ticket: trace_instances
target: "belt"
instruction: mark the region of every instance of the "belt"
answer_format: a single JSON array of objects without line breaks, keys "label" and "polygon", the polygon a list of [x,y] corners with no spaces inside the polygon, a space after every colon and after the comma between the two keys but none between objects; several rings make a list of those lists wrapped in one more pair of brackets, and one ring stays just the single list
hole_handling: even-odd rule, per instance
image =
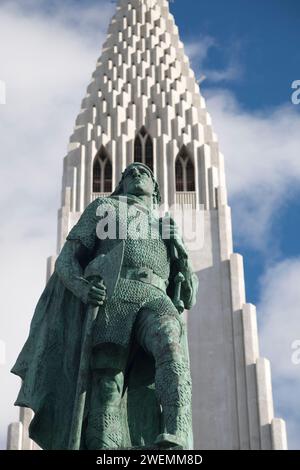
[{"label": "belt", "polygon": [[137,268],[125,267],[122,267],[120,275],[123,278],[130,280],[136,280],[156,287],[164,292],[165,292],[169,282],[165,280],[156,274],[154,273],[152,269],[145,267]]}]

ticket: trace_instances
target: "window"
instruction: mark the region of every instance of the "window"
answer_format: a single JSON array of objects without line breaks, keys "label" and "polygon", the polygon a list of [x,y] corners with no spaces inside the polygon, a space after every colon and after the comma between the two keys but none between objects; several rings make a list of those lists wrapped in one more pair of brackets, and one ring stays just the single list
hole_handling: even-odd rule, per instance
[{"label": "window", "polygon": [[101,167],[99,159],[96,157],[93,168],[93,192],[101,192]]},{"label": "window", "polygon": [[104,192],[107,193],[112,192],[112,165],[109,159],[107,159],[104,172]]},{"label": "window", "polygon": [[180,152],[176,159],[175,166],[176,190],[178,192],[191,192],[195,191],[195,178],[194,165],[192,159],[187,151],[186,147],[183,147]]},{"label": "window", "polygon": [[148,133],[145,127],[143,126],[136,137],[134,147],[134,161],[143,163],[149,167],[153,172],[153,142],[151,137]]},{"label": "window", "polygon": [[142,162],[142,157],[143,151],[142,140],[139,135],[138,135],[135,140],[134,157],[134,161],[137,162]]},{"label": "window", "polygon": [[179,158],[177,157],[175,166],[176,180],[176,191],[178,192],[182,192],[184,191],[183,174],[183,166]]},{"label": "window", "polygon": [[95,158],[93,166],[93,192],[96,193],[102,193],[100,192],[108,193],[112,192],[112,165],[110,160],[104,147],[102,146]]}]

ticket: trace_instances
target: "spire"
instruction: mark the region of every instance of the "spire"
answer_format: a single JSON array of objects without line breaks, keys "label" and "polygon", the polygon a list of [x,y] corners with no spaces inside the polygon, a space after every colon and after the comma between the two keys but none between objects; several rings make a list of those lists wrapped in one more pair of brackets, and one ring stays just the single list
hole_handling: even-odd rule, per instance
[{"label": "spire", "polygon": [[[178,29],[169,10],[169,3],[165,0],[121,0],[111,21],[105,43],[90,85],[87,97],[83,103],[83,115],[90,106],[96,106],[95,124],[100,126],[105,141],[127,134],[130,127],[139,128],[143,125],[152,125],[154,133],[159,134],[164,133],[170,137],[177,138],[183,134],[190,134],[184,114],[187,107],[193,103],[190,113],[194,115],[193,125],[202,119],[204,103],[200,96],[198,86],[178,34]],[[168,109],[167,123],[161,123],[162,113],[164,109]],[[126,107],[126,115],[122,113],[118,107],[122,108]],[[172,120],[174,131],[170,128]],[[110,129],[111,122],[114,129]]]},{"label": "spire", "polygon": [[[165,0],[120,0],[115,13],[111,20],[103,47],[85,97],[76,124],[69,149],[72,153],[78,146],[85,146],[85,158],[90,163],[99,148],[103,145],[111,156],[114,170],[113,184],[115,184],[122,170],[132,161],[134,142],[137,133],[144,125],[153,140],[154,154],[154,172],[163,188],[163,200],[167,203],[173,203],[172,196],[175,190],[166,183],[167,165],[171,166],[182,146],[186,145],[194,155],[204,142],[216,141],[210,125],[210,119],[205,108],[205,102],[200,93],[198,84],[192,71],[172,15],[169,10],[169,2]],[[76,210],[82,211],[84,207],[92,198],[91,184],[76,204]],[[67,185],[72,186],[72,181],[68,180]]]}]

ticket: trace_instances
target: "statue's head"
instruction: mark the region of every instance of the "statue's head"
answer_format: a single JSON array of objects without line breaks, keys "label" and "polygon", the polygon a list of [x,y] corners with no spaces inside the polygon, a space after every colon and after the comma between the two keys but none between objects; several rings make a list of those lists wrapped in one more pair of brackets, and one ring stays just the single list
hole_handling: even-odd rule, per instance
[{"label": "statue's head", "polygon": [[137,196],[144,195],[152,195],[154,205],[158,205],[161,201],[161,196],[159,190],[158,185],[154,177],[153,173],[149,167],[142,163],[136,162],[131,164],[126,168],[122,174],[122,177],[114,192],[112,194],[113,196],[120,195],[133,195]]}]

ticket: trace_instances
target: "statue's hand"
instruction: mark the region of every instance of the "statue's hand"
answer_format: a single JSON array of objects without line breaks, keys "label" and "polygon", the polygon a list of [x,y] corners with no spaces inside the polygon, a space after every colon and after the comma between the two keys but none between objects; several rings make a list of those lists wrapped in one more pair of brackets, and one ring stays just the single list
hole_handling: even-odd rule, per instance
[{"label": "statue's hand", "polygon": [[96,307],[103,305],[105,301],[107,296],[106,289],[103,279],[99,279],[92,281],[90,284],[90,288],[88,293],[87,302],[89,304]]},{"label": "statue's hand", "polygon": [[178,251],[178,255],[181,257],[186,258],[187,256],[186,249],[183,241],[178,227],[173,219],[168,216],[167,216],[159,220],[160,221],[162,233],[163,238],[170,240],[170,242],[174,244]]}]

